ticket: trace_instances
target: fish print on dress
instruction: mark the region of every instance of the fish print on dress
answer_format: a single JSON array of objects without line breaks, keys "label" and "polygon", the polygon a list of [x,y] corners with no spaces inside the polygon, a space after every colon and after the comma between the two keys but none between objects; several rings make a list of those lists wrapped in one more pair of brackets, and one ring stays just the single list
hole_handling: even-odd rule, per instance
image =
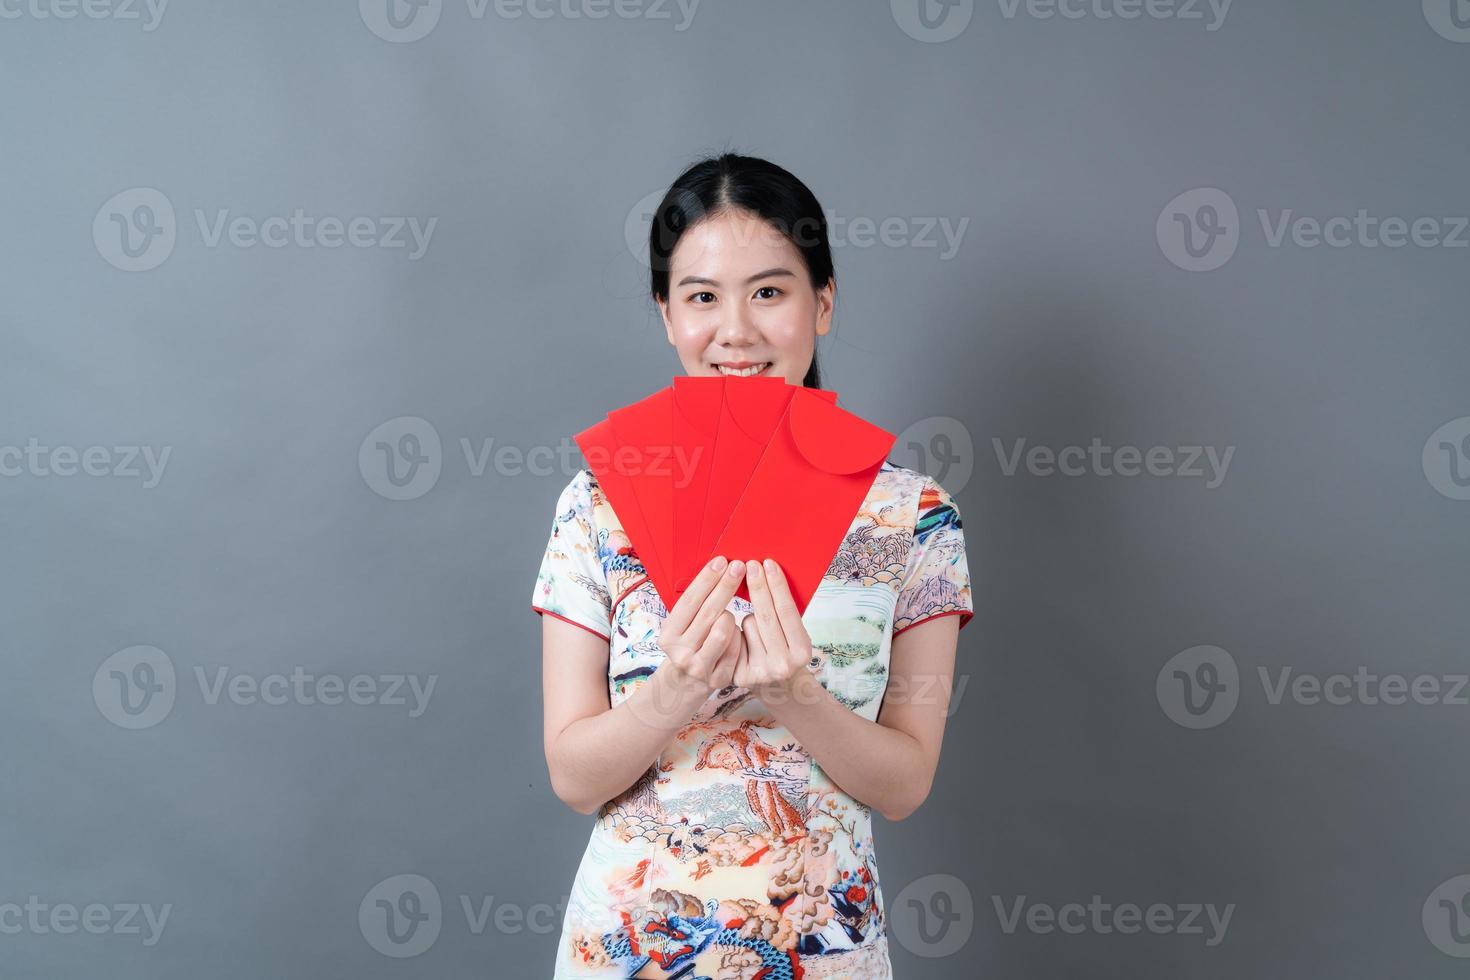
[{"label": "fish print on dress", "polygon": [[[628,980],[651,968],[683,980],[891,980],[885,912],[868,806],[839,789],[793,737],[747,689],[732,686],[713,693],[634,785],[600,808],[575,876],[556,954],[553,977]],[[973,614],[961,516],[949,494],[928,475],[885,461],[802,618],[815,652],[809,668],[841,705],[875,721],[887,683],[892,636],[936,615],[959,615],[962,628]],[[532,609],[564,619],[608,641],[608,701],[616,707],[648,680],[665,659],[656,637],[666,609],[591,471],[583,469],[562,490],[532,597]],[[750,602],[736,598],[729,608],[749,612]]]}]

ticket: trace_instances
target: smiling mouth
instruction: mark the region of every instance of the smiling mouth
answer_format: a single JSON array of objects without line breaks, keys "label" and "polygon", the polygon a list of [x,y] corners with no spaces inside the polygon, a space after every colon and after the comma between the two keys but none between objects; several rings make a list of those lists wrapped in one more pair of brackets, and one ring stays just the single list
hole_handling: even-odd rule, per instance
[{"label": "smiling mouth", "polygon": [[741,368],[737,368],[724,364],[715,364],[716,369],[722,374],[727,376],[748,377],[763,373],[772,366],[773,362],[760,362]]}]

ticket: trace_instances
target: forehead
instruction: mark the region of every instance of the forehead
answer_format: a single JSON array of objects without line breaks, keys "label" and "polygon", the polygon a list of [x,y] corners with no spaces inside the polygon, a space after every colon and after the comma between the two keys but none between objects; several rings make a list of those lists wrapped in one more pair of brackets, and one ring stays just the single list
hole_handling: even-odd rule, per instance
[{"label": "forehead", "polygon": [[747,211],[727,211],[701,219],[684,233],[670,258],[670,272],[715,278],[783,265],[794,269],[802,261],[799,250],[777,226]]}]

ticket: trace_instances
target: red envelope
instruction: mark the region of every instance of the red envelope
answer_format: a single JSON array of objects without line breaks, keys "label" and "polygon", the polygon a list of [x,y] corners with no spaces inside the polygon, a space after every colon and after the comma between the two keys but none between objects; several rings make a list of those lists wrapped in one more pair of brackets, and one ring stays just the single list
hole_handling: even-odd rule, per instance
[{"label": "red envelope", "polygon": [[[769,442],[712,551],[733,560],[773,559],[781,566],[799,610],[804,612],[841,543],[897,436],[841,408],[810,389],[796,388]],[[748,587],[743,581],[736,595],[749,599]]]},{"label": "red envelope", "polygon": [[675,556],[675,591],[682,594],[705,561],[699,549],[709,483],[716,447],[716,437],[723,409],[725,377],[721,376],[684,377],[673,379],[674,399],[673,439],[678,470],[674,498],[673,523],[673,552]]},{"label": "red envelope", "polygon": [[[731,518],[796,393],[835,408],[836,392],[792,386],[780,378],[741,377],[676,377],[671,385],[627,406],[610,412],[607,419],[574,436],[666,608],[672,608],[706,561],[715,554],[714,543]],[[760,555],[780,558],[781,553],[769,547]],[[800,484],[787,484],[787,491],[794,492]]]},{"label": "red envelope", "polygon": [[[726,523],[790,397],[797,387],[779,378],[722,376],[674,378],[676,457],[693,470],[686,487],[676,488],[674,509],[676,565],[673,599],[675,603],[712,555],[712,542]],[[812,389],[813,393],[835,405],[837,392]]]},{"label": "red envelope", "polygon": [[622,468],[637,498],[648,532],[644,539],[632,538],[635,549],[646,558],[645,552],[652,555],[660,571],[658,576],[648,569],[661,595],[667,599],[672,595],[677,574],[673,535],[674,483],[673,440],[674,392],[671,385],[627,406],[608,413],[608,418],[622,455],[614,465]]},{"label": "red envelope", "polygon": [[672,601],[672,577],[664,568],[652,546],[653,538],[631,475],[633,467],[623,464],[619,455],[620,444],[614,435],[612,419],[605,419],[574,437],[597,481],[642,562],[651,582],[667,604]]},{"label": "red envelope", "polygon": [[727,378],[723,405],[706,500],[704,521],[697,550],[703,559],[715,556],[714,544],[733,511],[795,391],[806,391],[835,404],[836,392],[791,385],[779,378]]}]

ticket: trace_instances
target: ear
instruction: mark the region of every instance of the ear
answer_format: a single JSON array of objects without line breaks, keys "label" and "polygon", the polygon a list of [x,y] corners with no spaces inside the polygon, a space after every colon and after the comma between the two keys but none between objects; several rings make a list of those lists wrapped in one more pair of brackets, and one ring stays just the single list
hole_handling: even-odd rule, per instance
[{"label": "ear", "polygon": [[817,336],[825,335],[829,332],[835,303],[835,281],[830,278],[827,282],[817,293],[818,306],[816,328]]}]

